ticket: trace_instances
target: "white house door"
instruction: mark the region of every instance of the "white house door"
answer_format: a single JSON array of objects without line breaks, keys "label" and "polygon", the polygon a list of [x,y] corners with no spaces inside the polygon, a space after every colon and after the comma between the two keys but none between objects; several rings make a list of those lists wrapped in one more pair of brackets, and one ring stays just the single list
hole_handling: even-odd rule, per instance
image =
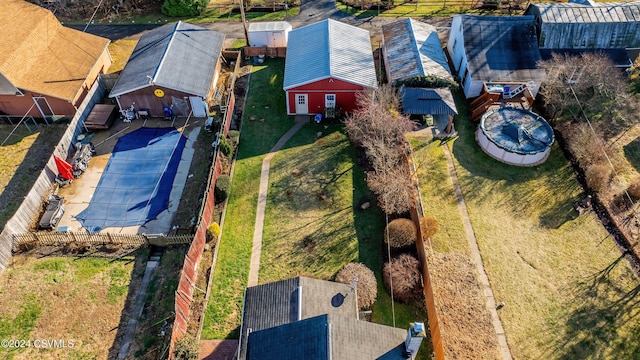
[{"label": "white house door", "polygon": [[325,108],[335,108],[336,104],[336,95],[334,94],[325,94]]},{"label": "white house door", "polygon": [[296,114],[307,114],[309,113],[308,108],[308,95],[306,94],[296,94]]},{"label": "white house door", "polygon": [[33,97],[34,102],[42,116],[46,123],[47,119],[49,119],[53,117],[55,115],[48,102],[46,98],[44,97]]},{"label": "white house door", "polygon": [[207,115],[206,109],[206,105],[200,97],[196,96],[190,96],[189,99],[191,105],[192,113],[193,111],[193,116],[198,117],[206,117]]}]

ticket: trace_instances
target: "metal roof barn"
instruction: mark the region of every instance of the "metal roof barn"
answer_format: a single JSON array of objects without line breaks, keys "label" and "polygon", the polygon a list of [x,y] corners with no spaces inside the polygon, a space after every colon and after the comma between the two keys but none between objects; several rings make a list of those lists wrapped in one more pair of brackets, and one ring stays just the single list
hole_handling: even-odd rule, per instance
[{"label": "metal roof barn", "polygon": [[368,31],[334,20],[328,19],[292,30],[289,34],[283,88],[286,92],[287,114],[313,114],[326,113],[324,115],[354,111],[356,104],[356,94],[370,88],[377,88],[377,80],[370,38]]},{"label": "metal roof barn", "polygon": [[640,48],[640,2],[607,3],[597,3],[593,2],[581,3],[532,3],[525,13],[535,16],[537,34],[541,51],[546,50],[543,55],[550,51],[562,53],[569,51],[581,52],[588,51],[598,51],[609,55],[616,65],[626,67],[631,66],[632,60],[624,49],[631,49]]}]

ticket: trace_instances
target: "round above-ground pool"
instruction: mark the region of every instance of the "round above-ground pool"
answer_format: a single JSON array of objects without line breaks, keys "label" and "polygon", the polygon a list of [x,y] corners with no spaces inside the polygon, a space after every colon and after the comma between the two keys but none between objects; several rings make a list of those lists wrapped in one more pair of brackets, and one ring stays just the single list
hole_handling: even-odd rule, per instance
[{"label": "round above-ground pool", "polygon": [[509,107],[501,107],[486,112],[482,117],[476,133],[476,139],[485,153],[502,162],[513,165],[524,166],[533,166],[543,163],[549,155],[551,146],[554,141],[554,134],[552,128],[541,116],[526,110]]}]

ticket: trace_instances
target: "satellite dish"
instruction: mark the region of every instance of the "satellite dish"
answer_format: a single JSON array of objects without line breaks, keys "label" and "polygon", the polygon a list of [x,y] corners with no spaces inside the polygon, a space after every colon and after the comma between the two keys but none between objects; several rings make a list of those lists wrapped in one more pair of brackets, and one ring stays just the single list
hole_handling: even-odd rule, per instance
[{"label": "satellite dish", "polygon": [[331,305],[336,308],[341,306],[344,302],[345,297],[342,293],[338,293],[332,297],[331,301]]}]

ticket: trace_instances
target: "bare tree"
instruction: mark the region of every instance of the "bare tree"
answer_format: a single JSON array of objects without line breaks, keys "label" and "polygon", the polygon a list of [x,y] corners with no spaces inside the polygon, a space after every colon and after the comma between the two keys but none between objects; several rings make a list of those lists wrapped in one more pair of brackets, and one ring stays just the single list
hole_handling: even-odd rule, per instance
[{"label": "bare tree", "polygon": [[573,118],[581,118],[585,115],[594,120],[602,117],[609,119],[613,116],[619,116],[619,110],[624,107],[628,100],[627,82],[622,73],[605,54],[598,53],[586,53],[579,56],[572,56],[557,54],[553,54],[551,59],[539,62],[539,66],[546,70],[547,78],[541,90],[553,118],[563,117],[567,113]]},{"label": "bare tree", "polygon": [[415,124],[406,117],[400,114],[398,110],[398,98],[394,88],[388,85],[384,85],[377,89],[358,94],[357,99],[358,108],[346,121],[346,129],[353,143],[364,149],[373,170],[367,174],[367,182],[371,190],[378,195],[379,202],[386,213],[401,213],[407,211],[410,207],[415,205],[415,188],[412,182],[410,169],[403,158],[410,152],[403,134],[414,129]]}]

